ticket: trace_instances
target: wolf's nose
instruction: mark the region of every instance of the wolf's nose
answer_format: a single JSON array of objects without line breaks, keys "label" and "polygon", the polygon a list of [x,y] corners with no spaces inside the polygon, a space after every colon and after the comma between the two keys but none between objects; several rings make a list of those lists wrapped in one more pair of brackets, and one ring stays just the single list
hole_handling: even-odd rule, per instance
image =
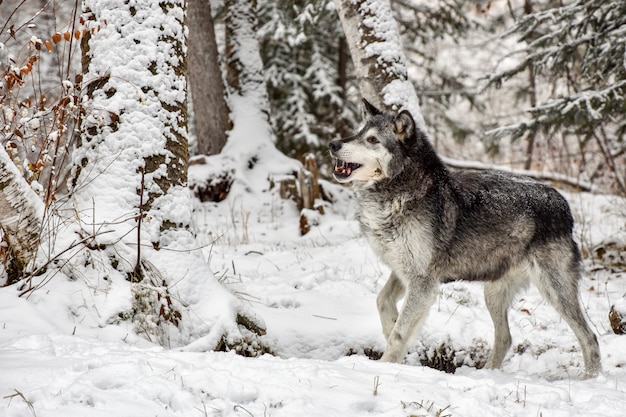
[{"label": "wolf's nose", "polygon": [[342,145],[340,141],[336,140],[329,142],[329,147],[331,151],[331,152],[335,152],[339,151]]}]

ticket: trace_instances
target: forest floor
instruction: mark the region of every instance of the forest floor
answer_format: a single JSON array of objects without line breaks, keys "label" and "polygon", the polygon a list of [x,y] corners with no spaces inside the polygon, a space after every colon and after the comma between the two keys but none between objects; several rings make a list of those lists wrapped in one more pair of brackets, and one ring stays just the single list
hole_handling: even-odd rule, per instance
[{"label": "forest floor", "polygon": [[[488,355],[493,338],[492,324],[483,301],[481,284],[456,282],[441,286],[439,296],[404,365],[372,361],[385,347],[374,300],[389,272],[366,244],[354,219],[354,203],[348,192],[337,191],[335,203],[314,219],[317,223],[306,236],[299,236],[299,214],[292,202],[280,199],[272,193],[247,199],[244,193],[220,203],[199,203],[195,217],[196,227],[207,246],[205,253],[216,276],[266,322],[267,334],[259,339],[272,353],[253,358],[218,352],[187,352],[182,349],[166,349],[127,332],[121,324],[92,328],[82,324],[74,295],[53,291],[65,279],[61,274],[39,291],[57,295],[43,302],[45,296],[17,299],[14,287],[0,289],[0,416],[35,416],[40,417],[153,416],[289,416],[331,417],[336,416],[564,416],[626,416],[626,338],[612,333],[607,317],[610,306],[626,294],[626,274],[586,260],[586,272],[581,285],[581,301],[600,341],[604,371],[596,378],[584,379],[581,352],[573,333],[533,287],[516,297],[510,316],[514,344],[499,371],[478,369]],[[580,194],[568,194],[578,222],[577,235],[586,254],[602,243],[624,240],[626,202],[609,197]],[[450,374],[421,364],[438,364],[456,372]],[[115,291],[109,294],[114,305]]]}]

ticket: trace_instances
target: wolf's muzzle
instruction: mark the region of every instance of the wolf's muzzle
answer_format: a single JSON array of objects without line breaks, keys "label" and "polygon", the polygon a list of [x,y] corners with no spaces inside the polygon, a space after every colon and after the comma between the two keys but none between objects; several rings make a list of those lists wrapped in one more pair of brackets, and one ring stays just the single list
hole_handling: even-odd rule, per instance
[{"label": "wolf's muzzle", "polygon": [[331,153],[335,153],[339,151],[340,150],[342,146],[342,142],[339,140],[334,140],[329,143],[329,146]]}]

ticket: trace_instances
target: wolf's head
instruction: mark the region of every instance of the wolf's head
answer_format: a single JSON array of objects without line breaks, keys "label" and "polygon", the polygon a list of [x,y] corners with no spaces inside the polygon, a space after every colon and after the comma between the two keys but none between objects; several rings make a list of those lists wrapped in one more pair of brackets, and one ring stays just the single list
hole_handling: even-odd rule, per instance
[{"label": "wolf's head", "polygon": [[363,127],[356,135],[343,139],[331,141],[329,145],[331,156],[335,159],[334,178],[341,183],[353,182],[374,183],[387,178],[392,178],[402,171],[408,157],[415,149],[419,140],[425,140],[423,134],[417,134],[414,120],[410,113],[405,110],[396,115],[384,113],[365,100],[363,100],[365,107],[366,119]]}]

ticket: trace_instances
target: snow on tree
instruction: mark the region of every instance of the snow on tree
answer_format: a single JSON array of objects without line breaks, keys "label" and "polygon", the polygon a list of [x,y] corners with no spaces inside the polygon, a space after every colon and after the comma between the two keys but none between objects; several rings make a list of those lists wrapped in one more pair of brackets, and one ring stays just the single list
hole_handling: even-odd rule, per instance
[{"label": "snow on tree", "polygon": [[70,226],[71,232],[81,237],[89,237],[86,250],[74,255],[68,274],[88,275],[108,287],[130,282],[127,311],[110,311],[118,317],[102,317],[108,323],[128,318],[136,324],[136,331],[169,347],[191,344],[193,349],[213,349],[235,344],[242,338],[237,321],[261,333],[263,324],[216,280],[203,257],[191,229],[191,196],[187,186],[187,128],[185,2],[175,0],[158,3],[148,1],[129,3],[122,0],[86,0],[83,17],[87,28],[83,42],[84,92],[81,140],[73,154],[73,175],[71,183],[71,215],[77,221]]},{"label": "snow on tree", "polygon": [[7,284],[12,284],[24,277],[24,271],[30,262],[34,261],[41,234],[44,211],[44,204],[23,177],[5,150],[0,146],[0,225],[9,244],[8,249],[13,257],[7,269],[8,280]]},{"label": "snow on tree", "polygon": [[[407,63],[421,106],[427,110],[424,114],[431,139],[435,147],[448,153],[456,149],[455,145],[468,139],[476,138],[482,133],[480,125],[483,119],[469,112],[453,113],[456,106],[463,106],[480,110],[484,107],[483,98],[479,97],[470,63],[462,58],[473,41],[493,26],[482,19],[479,25],[471,7],[463,0],[455,0],[434,2],[422,0],[394,0],[393,10],[404,46]],[[467,148],[463,155],[467,157]]]},{"label": "snow on tree", "polygon": [[398,30],[391,8],[389,0],[334,0],[343,28],[351,54],[357,80],[362,97],[383,110],[393,110],[406,109],[410,111],[421,128],[425,128],[424,120],[421,114],[415,89],[408,79],[406,60]]},{"label": "snow on tree", "polygon": [[263,65],[260,54],[258,41],[256,35],[258,23],[256,1],[229,0],[225,1],[226,13],[226,78],[233,118],[245,116],[244,120],[233,120],[233,130],[230,135],[236,138],[229,142],[237,142],[238,134],[237,130],[251,124],[255,127],[255,134],[247,137],[248,147],[254,153],[260,148],[273,148],[274,138],[269,120],[270,108],[263,71]]}]

